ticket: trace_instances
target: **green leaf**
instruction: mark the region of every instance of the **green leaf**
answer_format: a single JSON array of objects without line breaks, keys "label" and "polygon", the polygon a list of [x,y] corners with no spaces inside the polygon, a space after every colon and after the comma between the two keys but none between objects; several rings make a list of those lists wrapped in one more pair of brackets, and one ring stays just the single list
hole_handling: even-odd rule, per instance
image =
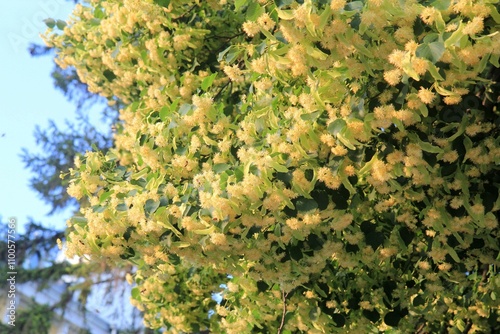
[{"label": "green leaf", "polygon": [[219,174],[229,169],[230,167],[230,165],[223,163],[217,163],[219,164],[214,164],[212,169],[217,173]]},{"label": "green leaf", "polygon": [[101,20],[97,18],[94,18],[89,21],[92,26],[96,26],[100,25],[101,21]]},{"label": "green leaf", "polygon": [[248,3],[248,0],[236,0],[235,3],[235,10],[239,10],[240,8]]},{"label": "green leaf", "polygon": [[131,291],[131,295],[133,299],[140,300],[140,292],[139,287],[135,286],[137,287],[134,287]]},{"label": "green leaf", "polygon": [[464,35],[462,31],[463,31],[464,26],[463,22],[460,22],[460,24],[458,28],[448,37],[444,43],[445,47],[448,48],[453,45],[454,45],[459,42]]},{"label": "green leaf", "polygon": [[448,9],[450,7],[451,1],[449,0],[436,0],[431,3],[432,7],[437,8],[435,9],[441,10],[443,11]]},{"label": "green leaf", "polygon": [[148,199],[145,204],[144,207],[144,211],[149,215],[153,213],[157,210],[160,205],[160,201],[156,201],[152,199]]},{"label": "green leaf", "polygon": [[229,46],[229,47],[222,51],[218,54],[218,59],[217,57],[218,62],[221,62],[224,58],[225,55],[233,48],[235,47],[233,46]]},{"label": "green leaf", "polygon": [[496,6],[492,4],[488,4],[487,6],[490,10],[490,14],[491,16],[498,25],[500,22],[500,15],[496,8]]},{"label": "green leaf", "polygon": [[74,224],[78,224],[76,225],[79,226],[87,224],[87,218],[86,218],[82,216],[75,216],[71,218],[71,222]]},{"label": "green leaf", "polygon": [[442,56],[445,50],[445,45],[443,41],[439,40],[434,42],[429,43],[425,43],[419,46],[416,51],[416,55],[419,57],[427,59],[434,63],[438,62],[439,60]]},{"label": "green leaf", "polygon": [[327,130],[334,135],[336,135],[346,127],[346,121],[342,119],[338,118],[340,119],[337,119],[328,125],[328,126]]},{"label": "green leaf", "polygon": [[57,28],[60,28],[58,29],[63,30],[67,25],[67,23],[65,21],[61,20],[57,20],[56,23]]},{"label": "green leaf", "polygon": [[431,153],[439,154],[444,152],[445,151],[441,148],[433,145],[428,142],[425,142],[420,139],[416,134],[412,133],[408,135],[409,139],[414,142],[417,142],[421,149],[424,151]]},{"label": "green leaf", "polygon": [[343,8],[347,11],[360,11],[362,10],[364,5],[363,1],[353,1],[348,3],[347,3],[345,7]]},{"label": "green leaf", "polygon": [[352,139],[351,140],[345,136],[345,132],[347,131],[341,131],[341,132],[337,134],[337,139],[339,139],[348,149],[352,150],[356,150],[356,148],[351,141]]},{"label": "green leaf", "polygon": [[93,208],[92,206],[93,212],[100,213],[104,212],[105,210],[105,206],[95,205],[97,206],[93,206]]},{"label": "green leaf", "polygon": [[309,113],[300,115],[300,118],[307,121],[319,119],[317,118],[322,115],[322,111],[317,111],[315,112]]},{"label": "green leaf", "polygon": [[441,14],[438,10],[435,16],[435,21],[436,27],[438,32],[442,33],[445,31],[446,25]]},{"label": "green leaf", "polygon": [[108,191],[101,194],[99,198],[99,203],[102,203],[103,202],[111,196],[114,192],[114,191],[110,190],[112,191]]},{"label": "green leaf", "polygon": [[[129,259],[135,256],[135,250],[131,247],[127,247],[124,253],[120,255],[120,258],[125,260],[128,259]],[[97,247],[97,244],[96,245]]]},{"label": "green leaf", "polygon": [[359,170],[358,175],[362,176],[367,173],[371,170],[374,163],[379,160],[376,154],[374,154],[371,159],[370,161],[366,162],[364,166]]},{"label": "green leaf", "polygon": [[491,54],[490,59],[489,58],[490,63],[494,65],[494,66],[498,68],[499,66],[500,68],[499,57],[500,59],[500,54]]},{"label": "green leaf", "polygon": [[433,145],[427,142],[420,141],[419,145],[422,150],[431,153],[443,153],[443,149],[439,147]]},{"label": "green leaf", "polygon": [[428,70],[432,77],[436,80],[444,80],[444,79],[440,74],[438,69],[435,65],[430,62],[428,62]]},{"label": "green leaf", "polygon": [[487,64],[489,59],[490,58],[488,54],[484,54],[480,62],[475,66],[474,70],[478,73],[479,73],[483,72],[486,67]]},{"label": "green leaf", "polygon": [[295,1],[293,0],[275,0],[274,2],[278,8],[280,8],[291,4]]},{"label": "green leaf", "polygon": [[155,3],[160,6],[164,7],[168,7],[171,1],[172,0],[154,0],[154,4]]},{"label": "green leaf", "polygon": [[274,169],[278,172],[283,173],[288,173],[288,168],[285,166],[284,166],[273,160],[270,165]]},{"label": "green leaf", "polygon": [[191,246],[191,244],[187,242],[177,241],[176,242],[172,242],[171,246],[177,248],[186,248]]},{"label": "green leaf", "polygon": [[321,297],[326,298],[328,297],[326,293],[315,283],[314,284],[314,288],[315,290]]},{"label": "green leaf", "polygon": [[113,52],[112,52],[111,56],[114,60],[116,58],[120,51],[119,45],[117,45],[117,46]]},{"label": "green leaf", "polygon": [[160,109],[159,116],[162,121],[165,121],[167,116],[170,111],[170,108],[168,106],[164,106]]},{"label": "green leaf", "polygon": [[426,105],[425,104],[421,104],[421,107],[420,105],[419,110],[421,114],[423,117],[427,117],[428,115],[428,109]]},{"label": "green leaf", "polygon": [[460,263],[461,262],[460,259],[457,254],[455,250],[455,249],[450,246],[446,244],[445,246],[449,254],[456,263]]},{"label": "green leaf", "polygon": [[192,108],[192,105],[190,104],[185,103],[180,106],[179,111],[178,111],[181,116],[185,116]]},{"label": "green leaf", "polygon": [[104,70],[103,73],[103,75],[107,80],[111,82],[112,81],[116,78],[116,76],[113,71],[109,70]]},{"label": "green leaf", "polygon": [[317,308],[312,308],[309,313],[309,317],[312,321],[316,321],[318,318],[321,312],[319,308],[320,307],[315,307]]},{"label": "green leaf", "polygon": [[306,53],[310,56],[316,59],[323,60],[325,60],[328,56],[327,54],[316,48],[311,45],[306,45]]},{"label": "green leaf", "polygon": [[465,330],[465,323],[462,319],[458,319],[455,321],[456,327],[461,333],[467,332],[469,332]]},{"label": "green leaf", "polygon": [[264,9],[255,1],[252,1],[248,7],[246,15],[247,20],[254,21],[263,13],[264,13]]},{"label": "green leaf", "polygon": [[[369,58],[373,58],[374,56],[373,52],[372,52],[362,43],[358,43],[354,45],[357,51],[365,56]],[[370,73],[371,70],[370,67],[366,67],[367,72]],[[373,75],[375,74],[370,74]]]},{"label": "green leaf", "polygon": [[213,82],[217,75],[217,73],[213,73],[213,74],[203,79],[202,83],[201,84],[201,89],[205,91],[207,91],[211,86]]},{"label": "green leaf", "polygon": [[45,19],[44,22],[49,28],[54,28],[56,24],[55,20],[51,18],[47,18],[49,19]]},{"label": "green leaf", "polygon": [[197,230],[193,230],[192,232],[199,235],[207,235],[212,234],[215,230],[215,226],[212,225],[211,227],[204,229]]},{"label": "green leaf", "polygon": [[102,7],[101,6],[97,6],[94,11],[94,17],[98,19],[102,19],[107,15],[104,12]]},{"label": "green leaf", "polygon": [[370,246],[375,250],[380,246],[384,244],[385,238],[384,234],[382,232],[372,231],[373,232],[365,233],[364,231],[365,235],[365,240],[366,244]]},{"label": "green leaf", "polygon": [[419,81],[420,79],[420,75],[418,75],[417,71],[414,70],[412,65],[411,62],[411,58],[410,53],[407,53],[403,60],[401,64],[403,66],[403,70],[408,76],[414,80]]},{"label": "green leaf", "polygon": [[329,7],[331,6],[326,6],[325,10],[321,14],[319,17],[319,28],[322,32],[323,30],[329,21],[332,11],[333,10]]},{"label": "green leaf", "polygon": [[277,10],[278,16],[279,18],[285,20],[292,20],[295,16],[295,11],[290,9],[284,10],[279,10],[279,9]]},{"label": "green leaf", "polygon": [[128,205],[127,207],[126,203],[121,203],[117,205],[116,208],[117,211],[127,211],[128,209]]},{"label": "green leaf", "polygon": [[261,29],[261,33],[265,35],[265,37],[271,41],[277,41],[276,37],[268,31],[264,29]]},{"label": "green leaf", "polygon": [[341,181],[344,186],[349,192],[350,194],[354,194],[357,192],[353,186],[350,182],[347,176],[343,173],[339,173],[339,174],[341,177]]},{"label": "green leaf", "polygon": [[456,131],[452,136],[448,138],[448,141],[451,142],[463,134],[468,124],[468,117],[466,116],[464,116],[460,125]]},{"label": "green leaf", "polygon": [[165,220],[164,221],[160,221],[160,224],[167,229],[173,232],[179,237],[182,235],[179,230],[178,230],[169,222]]},{"label": "green leaf", "polygon": [[156,216],[160,216],[161,215],[166,211],[167,207],[165,206],[161,206],[162,205],[160,201],[160,206],[155,212],[154,212]]},{"label": "green leaf", "polygon": [[169,129],[173,129],[177,127],[179,125],[174,121],[172,120],[169,124],[167,128],[167,129],[171,130]]},{"label": "green leaf", "polygon": [[226,57],[225,61],[228,63],[233,63],[234,60],[236,60],[242,51],[242,50],[236,47],[232,48],[231,48],[227,54]]}]

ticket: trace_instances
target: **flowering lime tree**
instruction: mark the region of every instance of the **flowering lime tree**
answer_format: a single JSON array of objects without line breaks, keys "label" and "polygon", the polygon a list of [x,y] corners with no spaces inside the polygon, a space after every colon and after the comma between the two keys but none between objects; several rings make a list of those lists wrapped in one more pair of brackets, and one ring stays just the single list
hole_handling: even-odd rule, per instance
[{"label": "flowering lime tree", "polygon": [[[91,0],[89,5],[77,6],[71,18],[46,32],[45,41],[59,50],[56,60],[61,67],[73,66],[92,92],[125,102],[114,134],[114,148],[107,153],[89,152],[74,164],[68,193],[89,205],[69,222],[67,254],[107,259],[112,264],[135,264],[133,303],[144,312],[146,325],[175,332],[211,331],[229,333],[267,332],[272,333],[365,333],[383,331],[390,333],[483,332],[499,330],[500,289],[498,228],[500,167],[498,94],[500,44],[498,0],[454,1],[235,0],[205,1],[181,0]],[[222,301],[218,304],[211,295],[219,291]]]}]

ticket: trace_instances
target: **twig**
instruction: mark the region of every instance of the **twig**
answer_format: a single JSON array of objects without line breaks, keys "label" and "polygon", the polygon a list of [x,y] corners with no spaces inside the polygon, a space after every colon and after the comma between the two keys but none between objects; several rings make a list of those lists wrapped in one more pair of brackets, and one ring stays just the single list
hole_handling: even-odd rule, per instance
[{"label": "twig", "polygon": [[277,334],[281,334],[284,325],[286,312],[287,311],[286,306],[286,299],[288,295],[289,294],[284,292],[286,291],[282,290],[282,291],[283,308],[281,322],[279,327],[278,330]]},{"label": "twig", "polygon": [[232,81],[230,80],[225,84],[224,84],[213,98],[213,100],[215,100],[220,96],[222,92],[228,85],[232,84]]},{"label": "twig", "polygon": [[419,334],[423,333],[426,324],[425,321],[421,323],[417,326],[415,333],[415,334]]},{"label": "twig", "polygon": [[472,321],[469,319],[467,322],[466,326],[463,332],[461,333],[465,334],[469,333],[469,332],[472,327]]},{"label": "twig", "polygon": [[228,41],[234,38],[241,36],[245,34],[244,32],[240,32],[230,36],[225,36],[215,35],[207,36],[206,39],[216,39],[214,38],[221,39],[227,39]]},{"label": "twig", "polygon": [[180,20],[187,16],[188,14],[192,12],[195,7],[196,9],[196,4],[190,7],[188,11],[177,17],[172,20],[178,21],[176,20]]}]

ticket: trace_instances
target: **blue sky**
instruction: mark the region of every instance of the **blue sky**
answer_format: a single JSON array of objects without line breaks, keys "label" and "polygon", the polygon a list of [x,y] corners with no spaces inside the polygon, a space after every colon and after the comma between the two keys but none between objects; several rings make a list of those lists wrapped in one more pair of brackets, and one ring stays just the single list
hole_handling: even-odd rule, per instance
[{"label": "blue sky", "polygon": [[20,233],[29,216],[49,227],[64,228],[66,220],[70,217],[71,211],[47,217],[50,209],[29,186],[30,172],[25,169],[20,157],[21,149],[24,147],[31,151],[38,150],[33,134],[36,124],[45,129],[50,118],[64,128],[64,119],[73,120],[75,116],[75,106],[66,100],[62,93],[55,90],[50,74],[54,64],[50,56],[33,58],[26,49],[31,42],[42,43],[39,35],[46,27],[42,20],[47,18],[66,19],[74,6],[71,1],[61,0],[18,0],[16,1],[1,1],[0,6],[0,144],[0,215],[4,222],[11,217],[16,217]]}]

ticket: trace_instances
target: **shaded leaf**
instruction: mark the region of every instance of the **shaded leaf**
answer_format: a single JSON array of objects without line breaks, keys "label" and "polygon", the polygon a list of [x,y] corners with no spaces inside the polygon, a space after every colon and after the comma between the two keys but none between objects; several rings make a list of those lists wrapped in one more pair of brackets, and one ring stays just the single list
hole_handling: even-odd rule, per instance
[{"label": "shaded leaf", "polygon": [[419,46],[416,51],[416,55],[419,57],[427,59],[434,63],[438,62],[442,56],[445,50],[445,46],[443,41],[437,41],[429,43],[424,43]]},{"label": "shaded leaf", "polygon": [[318,208],[318,203],[313,199],[302,198],[304,197],[297,199],[297,200],[295,204],[296,209],[299,211],[305,212],[313,210]]}]

